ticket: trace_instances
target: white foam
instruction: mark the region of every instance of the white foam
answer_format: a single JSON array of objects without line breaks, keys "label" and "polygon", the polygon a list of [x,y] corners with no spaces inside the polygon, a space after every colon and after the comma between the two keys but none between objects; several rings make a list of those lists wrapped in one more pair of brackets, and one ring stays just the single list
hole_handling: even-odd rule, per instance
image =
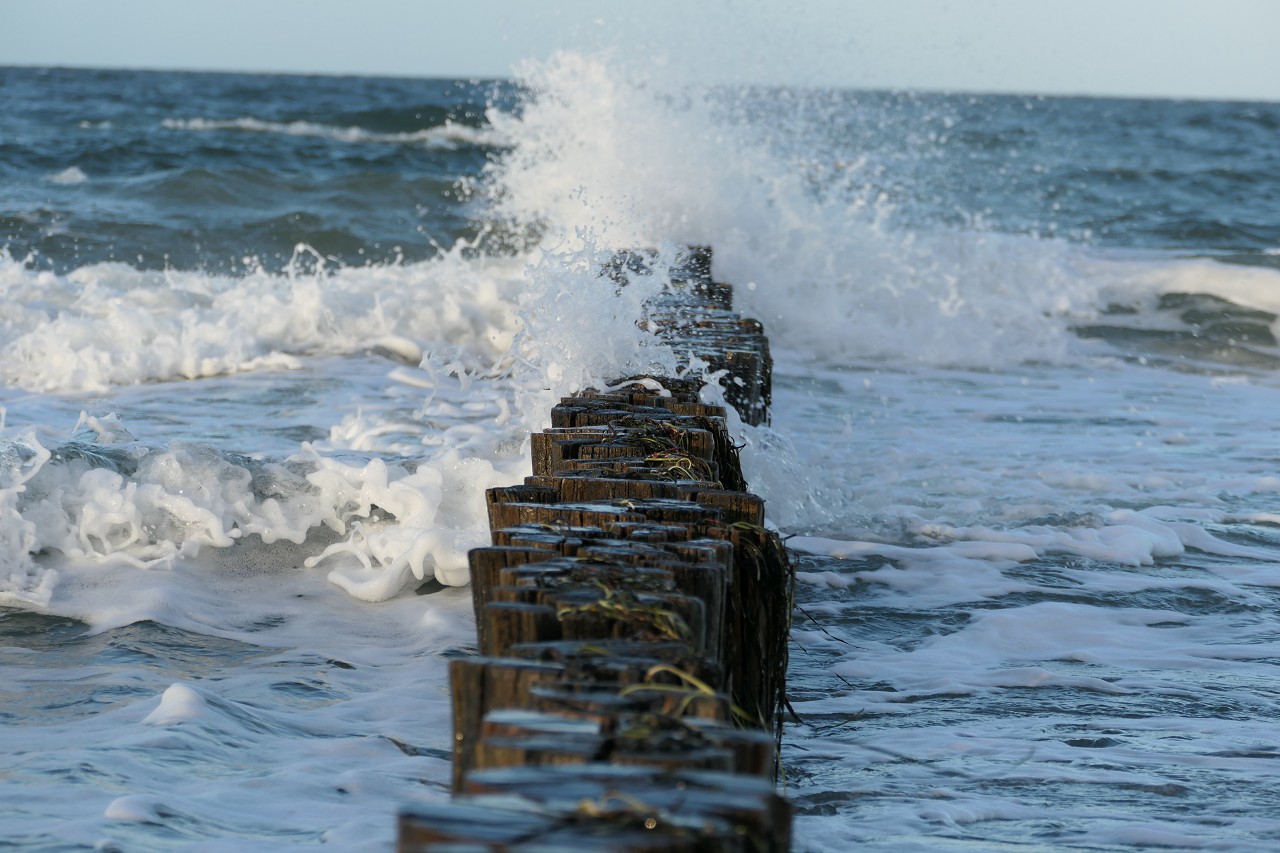
[{"label": "white foam", "polygon": [[163,727],[176,725],[200,719],[206,716],[208,712],[206,699],[196,690],[184,684],[174,684],[165,690],[159,705],[142,720],[142,724]]},{"label": "white foam", "polygon": [[[309,479],[325,493],[345,496],[328,502],[336,506],[356,504],[348,517],[355,516],[363,520],[350,522],[350,535],[306,561],[307,566],[338,564],[329,571],[329,579],[357,597],[376,602],[397,595],[411,576],[419,580],[429,576],[450,586],[467,583],[466,553],[484,540],[479,524],[485,516],[483,497],[485,488],[507,484],[512,476],[482,459],[464,459],[451,449],[422,464],[410,475],[389,480],[385,464],[376,459],[361,469],[318,458],[318,471]],[[347,533],[347,518],[332,516],[325,522],[342,535]],[[383,520],[369,518],[376,504]]]},{"label": "white foam", "polygon": [[77,166],[71,166],[57,173],[47,176],[46,180],[51,183],[62,185],[74,185],[86,182],[90,179],[87,174]]},{"label": "white foam", "polygon": [[12,606],[48,605],[58,574],[48,568],[36,566],[32,559],[39,537],[38,525],[23,513],[22,498],[27,488],[26,483],[36,475],[49,458],[49,453],[29,430],[17,437],[8,440],[3,433],[3,409],[0,409],[0,603]]},{"label": "white foam", "polygon": [[[183,273],[147,274],[116,266],[81,269],[67,278],[32,272],[12,263],[7,269],[14,292],[35,277],[63,302],[51,322],[37,322],[47,304],[23,306],[32,330],[9,350],[40,346],[45,361],[28,358],[10,368],[26,384],[85,389],[120,381],[253,369],[278,354],[302,369],[302,354],[385,349],[403,363],[377,391],[366,386],[360,408],[334,415],[328,439],[279,462],[253,463],[198,443],[141,444],[115,423],[81,417],[95,435],[63,457],[37,459],[31,485],[7,492],[13,523],[26,532],[12,547],[23,574],[9,582],[14,592],[64,613],[49,593],[54,576],[32,562],[40,552],[103,565],[169,570],[184,560],[208,559],[208,548],[247,550],[287,540],[301,547],[297,558],[354,596],[371,602],[394,598],[413,582],[431,578],[450,586],[467,582],[466,552],[485,540],[485,488],[517,482],[528,473],[527,432],[545,425],[551,401],[574,390],[630,373],[675,369],[671,352],[634,324],[657,281],[639,281],[622,292],[596,271],[607,251],[540,252],[520,261],[462,261],[460,246],[434,261],[410,266],[340,271],[332,276],[250,274],[241,280]],[[133,471],[94,461],[99,448],[113,445],[131,457]],[[86,617],[98,624],[118,622],[106,603]],[[82,304],[111,312],[108,323],[84,314]],[[183,367],[202,345],[208,354],[197,369]],[[46,425],[50,448],[71,437]],[[413,462],[385,462],[382,453],[411,455]],[[177,385],[173,405],[183,407]]]},{"label": "white foam", "polygon": [[797,164],[772,144],[778,133],[805,135],[791,112],[759,116],[757,126],[742,127],[714,118],[720,111],[709,91],[630,79],[602,59],[561,52],[546,63],[524,69],[535,98],[517,117],[491,112],[490,121],[511,141],[512,149],[492,171],[495,211],[516,221],[549,223],[561,239],[572,241],[584,233],[617,246],[713,242],[718,275],[740,285],[738,296],[746,309],[764,321],[776,344],[801,347],[829,358],[890,357],[921,363],[994,364],[1025,358],[1064,358],[1070,321],[1094,314],[1099,286],[1091,273],[1078,269],[1084,259],[1064,244],[973,232],[921,234],[888,230],[876,202],[817,198]]},{"label": "white foam", "polygon": [[324,138],[350,144],[413,144],[436,148],[452,148],[464,145],[499,147],[503,145],[502,136],[487,128],[477,128],[448,121],[442,125],[415,131],[390,133],[379,133],[355,126],[341,127],[304,121],[278,122],[244,116],[234,119],[215,119],[199,118],[185,119],[169,118],[162,121],[162,126],[170,130],[196,132],[238,131]]},{"label": "white foam", "polygon": [[163,815],[165,808],[162,801],[152,796],[144,795],[127,795],[112,800],[108,805],[103,815],[107,820],[160,824],[164,821]]},{"label": "white foam", "polygon": [[[474,356],[496,358],[507,349],[518,325],[511,307],[521,286],[519,261],[465,261],[461,244],[436,259],[418,264],[344,269],[332,274],[290,271],[280,275],[259,271],[237,278],[182,271],[142,272],[118,263],[94,264],[64,276],[34,271],[6,256],[0,256],[0,291],[6,335],[0,350],[0,377],[6,384],[41,391],[101,391],[111,386],[175,378],[189,379],[243,371],[298,368],[300,355],[353,352],[387,345],[406,358],[426,342],[448,341]],[[299,246],[299,259],[311,251]]]},{"label": "white foam", "polygon": [[[511,483],[528,462],[513,451],[491,460],[463,456],[456,447],[435,448],[411,470],[394,468],[377,458],[361,464],[343,463],[308,449],[287,464],[254,465],[199,447],[176,446],[163,450],[140,450],[137,471],[128,476],[72,457],[67,463],[51,464],[48,450],[22,487],[4,490],[5,523],[16,533],[7,540],[7,597],[48,606],[57,572],[34,562],[34,554],[52,551],[77,561],[169,570],[179,561],[209,556],[205,549],[235,547],[245,560],[260,544],[289,542],[299,546],[298,563],[326,568],[330,579],[356,597],[375,602],[396,596],[411,579],[434,578],[450,586],[466,583],[466,551],[483,541],[484,488]],[[326,547],[322,529],[341,538]],[[112,603],[99,603],[104,613]]]}]

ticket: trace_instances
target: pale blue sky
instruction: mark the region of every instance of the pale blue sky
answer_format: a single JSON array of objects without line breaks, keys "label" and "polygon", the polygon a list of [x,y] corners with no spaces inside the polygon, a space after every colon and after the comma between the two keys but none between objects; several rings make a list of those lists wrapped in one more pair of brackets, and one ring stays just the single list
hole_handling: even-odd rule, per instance
[{"label": "pale blue sky", "polygon": [[591,50],[625,43],[635,62],[658,61],[661,56],[695,80],[887,88],[1137,95],[1280,100],[1280,0],[789,0],[446,0],[0,0],[0,64],[381,74],[446,77],[507,77],[520,59],[544,57],[557,48]]}]

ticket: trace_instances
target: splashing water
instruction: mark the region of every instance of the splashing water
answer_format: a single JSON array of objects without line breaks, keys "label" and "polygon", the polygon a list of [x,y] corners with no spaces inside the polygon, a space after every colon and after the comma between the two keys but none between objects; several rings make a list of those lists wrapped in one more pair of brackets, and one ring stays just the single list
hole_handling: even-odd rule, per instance
[{"label": "splashing water", "polygon": [[[5,157],[46,157],[37,170],[10,169],[13,202],[0,269],[0,623],[7,715],[4,836],[33,848],[387,848],[400,801],[444,796],[449,741],[443,660],[472,643],[464,553],[485,538],[484,490],[527,475],[527,437],[561,394],[625,374],[674,368],[673,355],[634,323],[657,280],[639,276],[621,291],[596,269],[617,247],[654,246],[666,264],[681,243],[713,243],[717,277],[734,284],[739,311],[763,320],[777,356],[773,427],[735,426],[751,483],[804,562],[791,696],[801,717],[784,746],[801,850],[993,848],[1034,839],[1052,847],[1270,849],[1277,837],[1267,722],[1274,708],[1275,463],[1276,222],[1244,223],[1230,171],[1213,172],[1215,146],[1165,145],[1189,127],[1258,152],[1275,117],[1269,107],[958,98],[696,85],[626,54],[563,52],[520,69],[520,81],[482,104],[470,88],[424,82],[173,76],[162,86],[111,73],[2,71],[18,90],[61,101],[78,134],[16,111],[37,146]],[[1167,193],[1206,173],[1219,178],[1192,206],[1204,220],[1179,220]],[[122,85],[169,99],[145,112],[118,106]],[[1107,165],[1140,148],[1155,164],[1130,176]],[[236,249],[226,264],[154,260],[210,257],[203,240]]]}]

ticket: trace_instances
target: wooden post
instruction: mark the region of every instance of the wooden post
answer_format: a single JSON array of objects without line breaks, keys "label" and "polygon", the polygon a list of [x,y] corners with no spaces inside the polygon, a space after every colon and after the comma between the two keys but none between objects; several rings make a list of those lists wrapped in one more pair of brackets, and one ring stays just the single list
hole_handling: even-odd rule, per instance
[{"label": "wooden post", "polygon": [[[630,377],[565,398],[551,410],[551,427],[530,437],[533,474],[525,483],[487,490],[492,546],[473,550],[469,558],[480,656],[451,660],[454,738],[453,803],[409,808],[399,818],[400,853],[479,851],[786,851],[791,822],[786,802],[765,781],[777,772],[794,573],[778,535],[764,528],[764,501],[748,491],[723,409],[700,403],[701,378],[687,375]],[[712,280],[710,247],[689,247],[670,270],[664,293],[649,302],[642,323],[670,342],[688,367],[694,358],[728,374],[724,396],[748,424],[768,420],[771,363],[763,327],[732,312],[732,288]],[[602,272],[621,284],[653,272],[653,252],[621,252]]]}]

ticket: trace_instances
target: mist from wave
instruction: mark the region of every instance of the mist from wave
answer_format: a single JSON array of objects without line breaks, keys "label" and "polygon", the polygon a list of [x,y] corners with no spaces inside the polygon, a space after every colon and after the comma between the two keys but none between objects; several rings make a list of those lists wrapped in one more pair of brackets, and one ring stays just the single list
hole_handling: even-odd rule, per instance
[{"label": "mist from wave", "polygon": [[[739,285],[739,304],[766,323],[776,345],[819,360],[869,359],[908,364],[993,367],[1033,360],[1068,362],[1094,351],[1075,332],[1125,307],[1145,322],[1165,293],[1209,294],[1246,307],[1271,312],[1280,279],[1273,264],[1247,263],[1221,245],[1176,239],[1177,251],[1150,250],[1144,224],[1099,241],[1081,213],[1106,205],[1084,205],[1080,214],[1057,198],[1061,173],[1076,150],[1063,148],[1071,120],[1087,122],[1110,105],[1080,101],[1074,114],[1041,99],[894,97],[853,93],[697,87],[647,72],[631,77],[625,65],[588,55],[564,53],[527,69],[522,81],[532,96],[517,116],[490,110],[490,121],[510,143],[510,151],[487,168],[490,210],[500,219],[552,235],[557,246],[579,245],[583,236],[617,246],[714,242],[718,274]],[[1009,229],[985,208],[991,199],[957,183],[959,171],[973,166],[988,177],[981,192],[1009,192],[1018,225]],[[1000,145],[971,138],[979,117],[996,129],[1023,120],[1020,139]],[[1172,216],[1157,190],[1135,206],[1151,223]],[[1001,147],[1013,163],[1027,157],[1025,169],[993,171],[983,162]],[[1180,151],[1151,169],[1194,168]],[[1266,258],[1266,242],[1247,245],[1255,258]],[[1143,125],[1136,122],[1123,132],[1137,135]],[[1188,257],[1194,250],[1217,263]],[[1167,131],[1152,128],[1157,143]],[[954,211],[970,211],[959,223]],[[1109,181],[1093,179],[1102,192]]]}]

